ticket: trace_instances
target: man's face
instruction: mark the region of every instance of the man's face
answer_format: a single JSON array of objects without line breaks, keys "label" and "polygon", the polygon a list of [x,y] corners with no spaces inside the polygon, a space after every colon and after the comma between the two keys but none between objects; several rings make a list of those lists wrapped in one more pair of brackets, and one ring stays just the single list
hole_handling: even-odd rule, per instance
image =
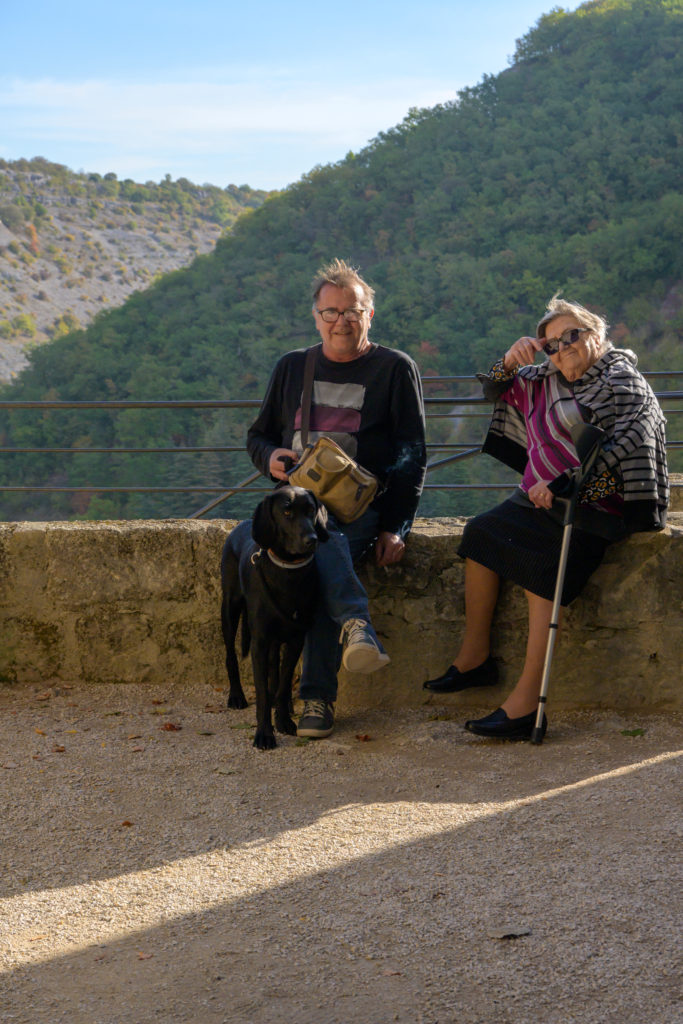
[{"label": "man's face", "polygon": [[[331,284],[325,284],[320,291],[315,307],[314,316],[316,327],[322,339],[323,354],[332,361],[346,362],[355,359],[364,353],[370,346],[368,335],[373,312],[364,308],[360,286],[340,288]],[[324,310],[333,310],[340,314],[348,310],[363,310],[357,321],[350,321],[339,314],[334,322],[326,322],[319,313]]]}]

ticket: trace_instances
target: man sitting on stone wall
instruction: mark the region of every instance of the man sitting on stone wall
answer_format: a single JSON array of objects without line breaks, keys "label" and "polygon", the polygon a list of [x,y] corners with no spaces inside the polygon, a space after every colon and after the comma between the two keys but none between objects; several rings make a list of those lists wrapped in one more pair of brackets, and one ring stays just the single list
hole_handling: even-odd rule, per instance
[{"label": "man sitting on stone wall", "polygon": [[[343,525],[330,516],[330,542],[320,546],[316,555],[323,599],[305,643],[300,694],[305,704],[298,726],[298,736],[322,738],[332,733],[340,662],[348,671],[371,672],[390,662],[370,622],[366,593],[352,567],[374,546],[376,562],[382,567],[400,562],[422,491],[426,462],[424,405],[417,365],[406,354],[370,342],[368,336],[374,313],[374,291],[349,264],[336,260],[319,270],[313,285],[313,317],[322,341],[317,354],[310,419],[310,442],[325,434],[382,481],[384,489],[359,519]],[[301,405],[306,349],[289,352],[277,362],[256,421],[248,432],[247,447],[254,464],[266,476],[286,482],[286,459],[298,460],[301,454]]]}]

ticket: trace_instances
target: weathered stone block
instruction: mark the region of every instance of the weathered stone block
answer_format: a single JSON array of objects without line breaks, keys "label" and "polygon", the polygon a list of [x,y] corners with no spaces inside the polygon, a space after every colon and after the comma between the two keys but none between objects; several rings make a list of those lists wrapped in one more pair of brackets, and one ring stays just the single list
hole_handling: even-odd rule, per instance
[{"label": "weathered stone block", "polygon": [[[193,591],[197,575],[191,571],[179,576],[178,567],[184,564],[190,569],[194,563],[192,529],[183,523],[134,522],[130,523],[96,523],[80,524],[80,530],[67,529],[70,524],[53,524],[47,531],[47,556],[49,560],[48,597],[60,603],[64,591],[69,590],[69,604],[86,606],[99,602],[112,603],[120,600],[138,602],[144,599],[167,598],[188,601]],[[169,559],[169,541],[174,549]]]},{"label": "weathered stone block", "polygon": [[28,616],[13,617],[8,615],[0,620],[0,683],[13,683],[22,682],[48,684],[54,677],[59,677],[66,660],[66,654],[63,631],[58,623],[44,621]]}]

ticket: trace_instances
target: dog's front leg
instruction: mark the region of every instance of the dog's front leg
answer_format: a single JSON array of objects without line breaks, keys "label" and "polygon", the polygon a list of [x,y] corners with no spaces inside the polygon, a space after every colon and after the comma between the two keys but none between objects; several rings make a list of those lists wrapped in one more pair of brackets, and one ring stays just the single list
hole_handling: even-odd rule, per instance
[{"label": "dog's front leg", "polygon": [[295,722],[291,719],[292,701],[292,681],[295,668],[303,649],[304,637],[302,635],[290,641],[283,646],[282,655],[279,671],[279,676],[277,692],[275,698],[275,723],[277,731],[290,735],[296,735],[297,729]]},{"label": "dog's front leg", "polygon": [[[272,724],[272,697],[269,691],[269,664],[272,658],[271,645],[266,642],[262,642],[252,645],[252,662],[256,700],[256,731],[253,744],[256,748],[261,750],[272,749],[277,745]],[[276,645],[274,654],[278,654]]]}]

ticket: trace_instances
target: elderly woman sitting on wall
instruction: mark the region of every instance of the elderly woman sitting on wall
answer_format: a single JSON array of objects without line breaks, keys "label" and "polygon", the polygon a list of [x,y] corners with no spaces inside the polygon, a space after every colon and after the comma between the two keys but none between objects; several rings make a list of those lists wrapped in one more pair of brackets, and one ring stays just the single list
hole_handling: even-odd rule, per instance
[{"label": "elderly woman sitting on wall", "polygon": [[[552,493],[561,494],[562,475],[579,461],[570,437],[570,426],[584,420],[606,431],[598,461],[580,493],[561,602],[563,606],[574,600],[602,560],[607,545],[636,531],[657,530],[665,526],[668,488],[663,414],[651,389],[636,367],[637,357],[629,350],[615,349],[606,337],[607,322],[579,305],[553,297],[534,337],[519,338],[485,376],[480,375],[485,396],[495,402],[493,417],[483,450],[523,474],[520,486],[507,501],[468,521],[458,553],[465,558],[465,632],[453,663],[442,676],[423,683],[426,689],[442,694],[497,683],[497,665],[490,655],[490,630],[501,578],[523,586],[528,602],[529,627],[525,662],[519,680],[500,708],[481,719],[466,722],[465,728],[478,735],[518,740],[531,738],[540,688],[562,535],[562,512]],[[534,365],[537,351],[549,357],[542,364]]]}]

